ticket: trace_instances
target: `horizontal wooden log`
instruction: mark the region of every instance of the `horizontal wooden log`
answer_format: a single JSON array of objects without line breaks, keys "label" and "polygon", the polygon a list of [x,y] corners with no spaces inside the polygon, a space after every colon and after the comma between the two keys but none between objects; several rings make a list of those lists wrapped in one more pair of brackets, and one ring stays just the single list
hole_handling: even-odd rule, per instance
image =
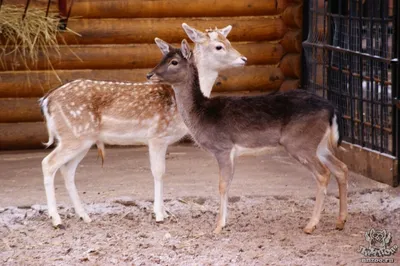
[{"label": "horizontal wooden log", "polygon": [[300,87],[300,80],[298,79],[285,79],[281,86],[279,90],[284,92],[292,90],[297,89]]},{"label": "horizontal wooden log", "polygon": [[[119,81],[146,82],[146,74],[152,69],[122,69],[120,70],[60,70],[55,72],[51,71],[32,71],[0,72],[0,98],[23,97],[40,97],[50,89],[61,85],[69,81],[81,78],[97,80],[112,80]],[[238,90],[240,84],[248,83],[248,87],[241,90],[247,90],[273,87],[279,88],[280,84],[283,80],[283,73],[275,67],[259,65],[261,66],[248,66],[232,69],[231,72],[225,73],[220,85],[215,87],[218,91],[225,90]],[[230,75],[236,75],[235,79],[229,79],[228,84],[224,81]],[[57,80],[56,72],[61,81]],[[276,69],[271,72],[270,69]]]},{"label": "horizontal wooden log", "polygon": [[280,65],[280,67],[285,77],[296,78],[300,78],[301,74],[301,58],[300,54],[296,53],[292,53],[285,55],[282,59]]},{"label": "horizontal wooden log", "polygon": [[[32,8],[37,8],[46,11],[48,3],[48,0],[32,0],[34,1],[30,1],[28,11]],[[4,0],[3,3],[3,5],[13,5],[23,8],[27,7],[26,6],[27,0]],[[58,12],[59,10],[58,4],[58,0],[52,0],[50,4],[49,10],[52,12]]]},{"label": "horizontal wooden log", "polygon": [[71,15],[86,18],[134,18],[153,17],[157,18],[164,17],[203,17],[216,16],[220,17],[227,16],[247,16],[270,15],[279,14],[274,1],[256,0],[233,1],[227,0],[218,0],[220,1],[210,0],[195,1],[189,0],[157,0],[153,1],[143,0],[138,0],[134,1],[128,0],[100,0],[95,1],[85,0],[78,0],[74,2]]},{"label": "horizontal wooden log", "polygon": [[47,142],[48,139],[47,130],[44,122],[30,122],[25,123],[0,123],[0,150],[32,149],[44,148],[43,142]]},{"label": "horizontal wooden log", "polygon": [[[92,18],[142,18],[151,17],[155,18],[170,17],[205,17],[216,16],[220,17],[227,16],[248,16],[271,15],[275,15],[280,13],[274,1],[256,0],[233,1],[227,0],[221,0],[217,1],[213,0],[194,1],[190,0],[133,0],[74,0],[71,12],[71,17]],[[30,2],[30,7],[46,9],[48,0],[35,0]],[[5,4],[13,4],[25,6],[27,0],[5,0]],[[57,1],[52,1],[51,8],[57,10]]]},{"label": "horizontal wooden log", "polygon": [[[61,46],[59,50],[60,54],[53,50],[49,50],[49,55],[51,66],[55,69],[118,69],[149,68],[154,67],[160,60],[162,56],[158,47],[154,44],[128,44],[126,45],[93,45]],[[277,43],[263,42],[241,42],[237,43],[232,43],[233,47],[249,59],[246,65],[258,65],[275,64],[279,62],[284,53],[282,45]],[[49,63],[46,57],[42,54],[40,55],[37,63],[26,66],[21,57],[13,58],[15,57],[11,54],[3,58],[3,64],[0,64],[0,71],[15,70],[41,70],[50,69]],[[173,45],[178,47],[178,43]]]},{"label": "horizontal wooden log", "polygon": [[217,92],[220,91],[228,92],[235,91],[251,91],[256,90],[263,91],[278,90],[284,79],[284,75],[280,69],[274,66],[251,66],[244,68],[236,68],[225,71],[223,71],[217,79],[213,90]]},{"label": "horizontal wooden log", "polygon": [[294,5],[289,5],[284,11],[282,15],[282,18],[286,26],[290,28],[295,28],[299,29],[302,28],[302,19],[303,13],[302,15],[303,9],[303,5],[301,4],[298,4]]},{"label": "horizontal wooden log", "polygon": [[198,18],[187,18],[183,20],[182,18],[146,19],[70,19],[67,26],[83,36],[79,37],[70,33],[66,33],[62,35],[65,41],[69,44],[116,44],[139,43],[154,43],[154,38],[158,37],[170,43],[180,43],[184,38],[189,39],[180,25],[184,22],[198,29],[203,30],[216,27],[221,28],[231,24],[234,27],[229,36],[230,41],[268,41],[281,39],[286,32],[286,27],[281,18],[271,18],[259,16],[253,17],[220,17]]},{"label": "horizontal wooden log", "polygon": [[0,123],[21,122],[34,122],[43,120],[39,107],[38,98],[4,98],[0,100]]},{"label": "horizontal wooden log", "polygon": [[[276,0],[277,9],[280,10],[284,10],[289,6],[296,4],[304,3],[302,2],[305,0]],[[320,1],[322,1],[320,0],[318,0]],[[323,1],[325,0],[322,0]]]},{"label": "horizontal wooden log", "polygon": [[291,30],[286,33],[280,43],[285,51],[289,53],[300,53],[302,50],[302,32],[299,28],[298,30]]}]

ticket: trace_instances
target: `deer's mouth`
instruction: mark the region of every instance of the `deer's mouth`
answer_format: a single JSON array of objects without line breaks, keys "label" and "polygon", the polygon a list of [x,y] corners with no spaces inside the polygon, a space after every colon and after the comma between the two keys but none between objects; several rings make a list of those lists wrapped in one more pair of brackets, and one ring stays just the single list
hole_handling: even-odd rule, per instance
[{"label": "deer's mouth", "polygon": [[147,78],[150,82],[155,83],[161,83],[162,80],[155,74],[153,73],[149,73],[148,75],[147,73]]}]

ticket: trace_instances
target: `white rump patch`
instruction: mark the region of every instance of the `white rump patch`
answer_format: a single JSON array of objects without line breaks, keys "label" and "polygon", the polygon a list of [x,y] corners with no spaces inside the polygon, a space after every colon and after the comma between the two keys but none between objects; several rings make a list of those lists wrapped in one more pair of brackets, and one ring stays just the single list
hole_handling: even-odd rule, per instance
[{"label": "white rump patch", "polygon": [[339,140],[339,130],[337,122],[337,118],[335,114],[332,120],[332,124],[331,128],[334,138],[333,136],[334,141],[334,145],[335,143],[336,147]]}]

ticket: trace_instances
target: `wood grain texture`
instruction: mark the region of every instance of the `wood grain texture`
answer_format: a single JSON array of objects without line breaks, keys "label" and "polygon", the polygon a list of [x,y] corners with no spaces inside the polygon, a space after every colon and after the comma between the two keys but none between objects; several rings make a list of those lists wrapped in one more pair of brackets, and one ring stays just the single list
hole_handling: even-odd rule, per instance
[{"label": "wood grain texture", "polygon": [[[117,69],[109,70],[104,69],[100,70],[60,70],[56,71],[61,82],[57,78],[53,71],[32,71],[0,72],[0,98],[27,97],[41,97],[50,89],[76,79],[83,78],[97,80],[104,80],[136,82],[146,82],[146,74],[152,69]],[[278,89],[284,78],[282,71],[278,67],[261,65],[259,66],[247,66],[233,69],[223,72],[217,81],[220,84],[215,85],[215,91],[247,90]]]},{"label": "wood grain texture", "polygon": [[[127,44],[125,45],[83,45],[61,46],[59,50],[60,54],[53,50],[49,50],[49,56],[51,64],[54,69],[118,69],[149,68],[154,67],[160,60],[162,56],[158,47],[154,44]],[[283,55],[284,51],[281,44],[277,43],[263,42],[240,42],[231,44],[248,59],[247,65],[260,65],[275,64],[279,62]],[[44,70],[49,69],[49,64],[46,57],[42,54],[39,55],[39,59],[37,63],[26,66],[20,57],[16,58],[11,54],[3,58],[3,64],[0,65],[0,71],[15,70]],[[180,44],[172,44],[177,48]]]},{"label": "wood grain texture", "polygon": [[280,86],[284,80],[284,76],[281,70],[274,66],[251,66],[243,68],[235,68],[227,71],[223,71],[217,79],[213,91],[222,91],[226,92],[237,91],[251,91],[256,90],[263,91],[278,90]]},{"label": "wood grain texture", "polygon": [[299,53],[289,53],[284,56],[281,61],[280,66],[281,69],[285,77],[295,78],[300,78],[301,76],[301,57]]},{"label": "wood grain texture", "polygon": [[0,100],[0,123],[21,122],[34,122],[43,120],[39,107],[38,98],[4,98]]},{"label": "wood grain texture", "polygon": [[285,79],[281,85],[279,90],[284,92],[292,90],[297,89],[300,87],[300,79]]},{"label": "wood grain texture", "polygon": [[137,18],[152,17],[156,18],[169,17],[200,17],[213,16],[217,17],[232,16],[274,15],[279,13],[275,1],[257,0],[243,0],[239,1],[223,0],[204,0],[200,1],[184,0],[154,0],[150,1],[146,0],[98,0],[94,1],[90,0],[75,0],[73,6],[71,15],[86,18]]},{"label": "wood grain texture", "polygon": [[170,43],[180,43],[184,38],[189,39],[180,25],[184,22],[198,29],[203,30],[216,27],[221,28],[231,24],[234,28],[229,35],[229,40],[234,41],[267,41],[276,40],[282,38],[286,32],[286,27],[281,18],[270,18],[262,16],[252,16],[248,17],[218,17],[196,18],[166,18],[160,19],[154,18],[144,19],[140,18],[136,19],[70,19],[67,26],[82,35],[82,38],[67,32],[62,35],[65,41],[69,44],[118,44],[141,43],[153,43],[156,36]]},{"label": "wood grain texture", "polygon": [[301,53],[302,51],[302,32],[299,28],[298,30],[289,30],[284,36],[280,43],[285,51],[285,52],[292,53]]},{"label": "wood grain texture", "polygon": [[282,14],[282,18],[286,26],[290,28],[294,28],[298,29],[302,28],[303,10],[303,5],[301,4],[293,4],[295,5],[290,5],[286,8]]},{"label": "wood grain texture", "polygon": [[5,150],[28,149],[33,149],[44,148],[43,142],[47,142],[48,139],[47,130],[44,122],[29,122],[25,123],[0,123],[0,150]]}]

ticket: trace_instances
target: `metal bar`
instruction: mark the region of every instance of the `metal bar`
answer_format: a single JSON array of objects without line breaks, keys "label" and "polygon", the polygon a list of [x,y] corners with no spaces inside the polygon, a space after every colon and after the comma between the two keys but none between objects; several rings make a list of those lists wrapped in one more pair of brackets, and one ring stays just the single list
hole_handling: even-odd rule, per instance
[{"label": "metal bar", "polygon": [[[372,125],[372,124],[368,122],[364,122],[366,127],[372,127],[372,126],[377,129],[381,130],[381,129],[386,132],[391,133],[393,132],[392,129],[379,126],[380,125]],[[351,117],[347,115],[342,115],[342,118],[346,120],[351,120]],[[354,122],[356,123],[360,123],[362,122],[358,119],[354,119]]]},{"label": "metal bar", "polygon": [[[351,119],[350,128],[350,132],[351,142],[355,144],[354,127],[354,106],[353,89],[353,85],[352,64],[352,55],[348,53],[349,59],[348,63],[349,65],[349,73],[348,77],[350,104],[350,115]],[[349,16],[348,21],[349,19],[348,28],[348,32],[349,50],[353,50],[352,47],[354,45],[351,39],[352,35],[351,33],[352,25],[352,12],[353,10],[351,0],[350,0],[349,11]]]},{"label": "metal bar", "polygon": [[30,0],[27,0],[27,2],[25,8],[24,13],[22,17],[22,20],[24,20],[26,16],[27,11],[30,4]]},{"label": "metal bar", "polygon": [[[355,77],[360,77],[364,74],[362,72],[358,73],[352,72],[352,75]],[[363,76],[363,78],[362,79],[366,81],[371,81],[371,77],[369,76]],[[375,76],[372,80],[375,82],[380,83],[381,81],[381,79],[379,78],[375,78]],[[384,81],[384,85],[388,86],[393,84],[391,83],[393,82],[388,81]],[[343,69],[342,72],[346,74],[350,74],[349,70],[345,69]],[[336,67],[332,66],[331,68],[336,71],[338,71],[340,70]],[[328,66],[326,65],[323,67],[327,68]]]},{"label": "metal bar", "polygon": [[[376,101],[372,100],[372,101],[368,99],[364,99],[362,100],[366,103],[371,104],[373,104],[371,103],[379,105],[381,103],[380,101]],[[331,94],[340,95],[340,93],[339,92],[331,91]],[[355,101],[356,100],[360,100],[361,98],[357,96],[354,96]],[[392,104],[384,103],[385,106],[392,106]]]},{"label": "metal bar", "polygon": [[[371,20],[375,22],[380,22],[381,20],[381,18],[368,17],[368,18],[363,17],[362,20],[364,20],[371,21]],[[345,15],[340,15],[332,13],[330,13],[328,12],[327,14],[335,18],[341,18],[339,17],[346,18],[348,17]],[[384,20],[385,22],[389,22],[392,20],[388,18],[385,18]],[[336,0],[332,0],[330,1],[334,1]],[[375,1],[377,0],[373,0],[371,1]]]},{"label": "metal bar", "polygon": [[49,9],[50,9],[50,5],[52,0],[48,0],[48,2],[46,12],[46,17],[48,17]]},{"label": "metal bar", "polygon": [[67,25],[68,20],[69,20],[72,8],[74,1],[75,0],[71,0],[70,6],[68,12],[66,22]]},{"label": "metal bar", "polygon": [[[393,115],[392,117],[393,139],[392,144],[393,142],[393,155],[396,156],[398,164],[400,161],[400,107],[396,105],[396,101],[400,101],[400,87],[399,89],[400,81],[400,69],[399,65],[400,51],[400,4],[398,1],[394,1],[393,19],[394,37],[392,40],[393,49],[393,53],[394,57],[392,61],[392,76],[391,74],[393,84],[392,89],[392,101],[393,105],[392,110]],[[397,167],[398,171],[392,174],[397,175],[397,184],[400,184],[400,167]]]},{"label": "metal bar", "polygon": [[[327,54],[328,59],[327,78],[327,99],[331,101],[332,101],[331,92],[331,84],[333,83],[332,78],[332,73],[331,69],[332,63],[332,52],[330,52],[325,48],[327,44],[327,40],[329,44],[330,43],[333,43],[333,36],[332,32],[333,28],[332,27],[333,25],[331,16],[325,11],[326,13],[325,15],[328,20],[328,27],[323,29],[323,32],[325,36],[327,34],[326,31],[327,28],[329,33],[322,45],[316,44],[314,45],[317,46],[321,47],[324,51],[328,51]],[[332,1],[328,1],[328,8],[331,12],[332,6]],[[307,42],[305,45],[309,44]],[[341,125],[341,123],[338,124]]]},{"label": "metal bar", "polygon": [[[380,133],[380,152],[383,152],[384,146],[384,142],[383,144],[384,138],[383,126],[384,106],[383,101],[385,92],[384,94],[385,87],[383,82],[384,78],[384,65],[381,61],[380,63],[381,77],[381,81],[380,102],[380,124],[381,128]],[[385,22],[383,21],[384,15],[384,0],[380,0],[380,13],[382,21],[381,22],[381,34],[380,38],[381,42],[380,56],[383,57],[384,53],[385,41],[385,36],[384,32],[385,26]]]},{"label": "metal bar", "polygon": [[[340,94],[337,101],[338,101],[338,107],[340,114],[344,115],[344,111],[342,106],[345,101],[345,99],[343,96],[342,88],[343,80],[343,74],[341,73],[342,69],[342,57],[343,59],[342,53],[340,53],[339,60],[339,66],[338,64],[339,72],[339,83],[337,84],[339,87],[339,92]],[[338,29],[335,28],[335,31],[339,30],[338,44],[337,46],[341,47],[342,41],[342,25],[343,19],[342,21],[342,16],[340,16],[339,21]],[[340,15],[342,14],[343,0],[339,0],[339,5],[338,12]],[[344,139],[346,137],[346,133],[344,129],[343,130],[343,135]],[[345,123],[343,123],[344,121],[341,122],[345,129]]]},{"label": "metal bar", "polygon": [[[327,1],[324,1],[323,10],[323,29],[324,39],[324,43],[326,43],[326,38],[327,40],[325,33],[326,35],[325,31],[327,27],[326,23],[327,19],[326,13],[327,11]],[[325,86],[324,87],[327,78],[329,78],[326,76],[326,72],[323,68],[322,75],[323,75],[322,82],[323,83],[322,90],[322,96],[323,98],[327,98],[327,94],[326,90],[327,90]],[[325,65],[327,64],[325,55],[327,52],[322,47],[323,60],[323,64]],[[316,66],[317,69],[317,64],[315,64]],[[318,1],[317,4],[318,6]],[[316,74],[318,74],[317,72]]]},{"label": "metal bar", "polygon": [[[308,39],[310,22],[310,17],[309,13],[310,3],[311,0],[304,0],[303,5],[303,25],[302,40],[303,42]],[[307,60],[305,54],[304,48],[302,49],[301,62],[302,66],[301,85],[302,88],[306,88],[308,85],[308,74]]]},{"label": "metal bar", "polygon": [[[359,58],[360,75],[360,79],[359,96],[360,97],[359,104],[360,127],[359,140],[360,138],[360,144],[363,148],[365,146],[364,133],[364,110],[363,105],[364,107],[363,94],[363,88],[362,84],[363,80],[363,58],[361,55]],[[359,5],[359,21],[360,37],[359,50],[361,54],[362,52],[362,48],[363,36],[362,32],[363,24],[362,15],[363,17],[363,5],[362,1],[358,1]]]},{"label": "metal bar", "polygon": [[[372,127],[371,130],[371,138],[372,136],[371,143],[371,148],[375,150],[375,143],[374,116],[374,106],[373,102],[374,92],[374,84],[371,78],[370,85],[371,89],[370,93],[371,101],[371,108],[370,110]],[[374,41],[373,30],[373,23],[372,19],[373,15],[372,13],[369,17],[371,19],[369,20],[370,26],[370,48],[369,53],[370,55],[374,55],[373,46],[374,46],[373,39]],[[374,62],[372,58],[370,58],[370,77],[373,77],[373,71],[374,67],[373,66],[373,62]],[[369,7],[370,12],[373,12],[374,8],[374,2],[370,0],[370,9]]]},{"label": "metal bar", "polygon": [[333,45],[325,44],[321,44],[311,43],[307,41],[306,40],[303,44],[303,46],[314,46],[323,48],[328,50],[335,51],[352,54],[355,55],[363,57],[368,59],[375,60],[381,62],[387,63],[387,64],[391,62],[391,59],[389,58],[383,58],[372,54],[359,52],[357,51],[352,51],[352,50],[334,46]]}]

